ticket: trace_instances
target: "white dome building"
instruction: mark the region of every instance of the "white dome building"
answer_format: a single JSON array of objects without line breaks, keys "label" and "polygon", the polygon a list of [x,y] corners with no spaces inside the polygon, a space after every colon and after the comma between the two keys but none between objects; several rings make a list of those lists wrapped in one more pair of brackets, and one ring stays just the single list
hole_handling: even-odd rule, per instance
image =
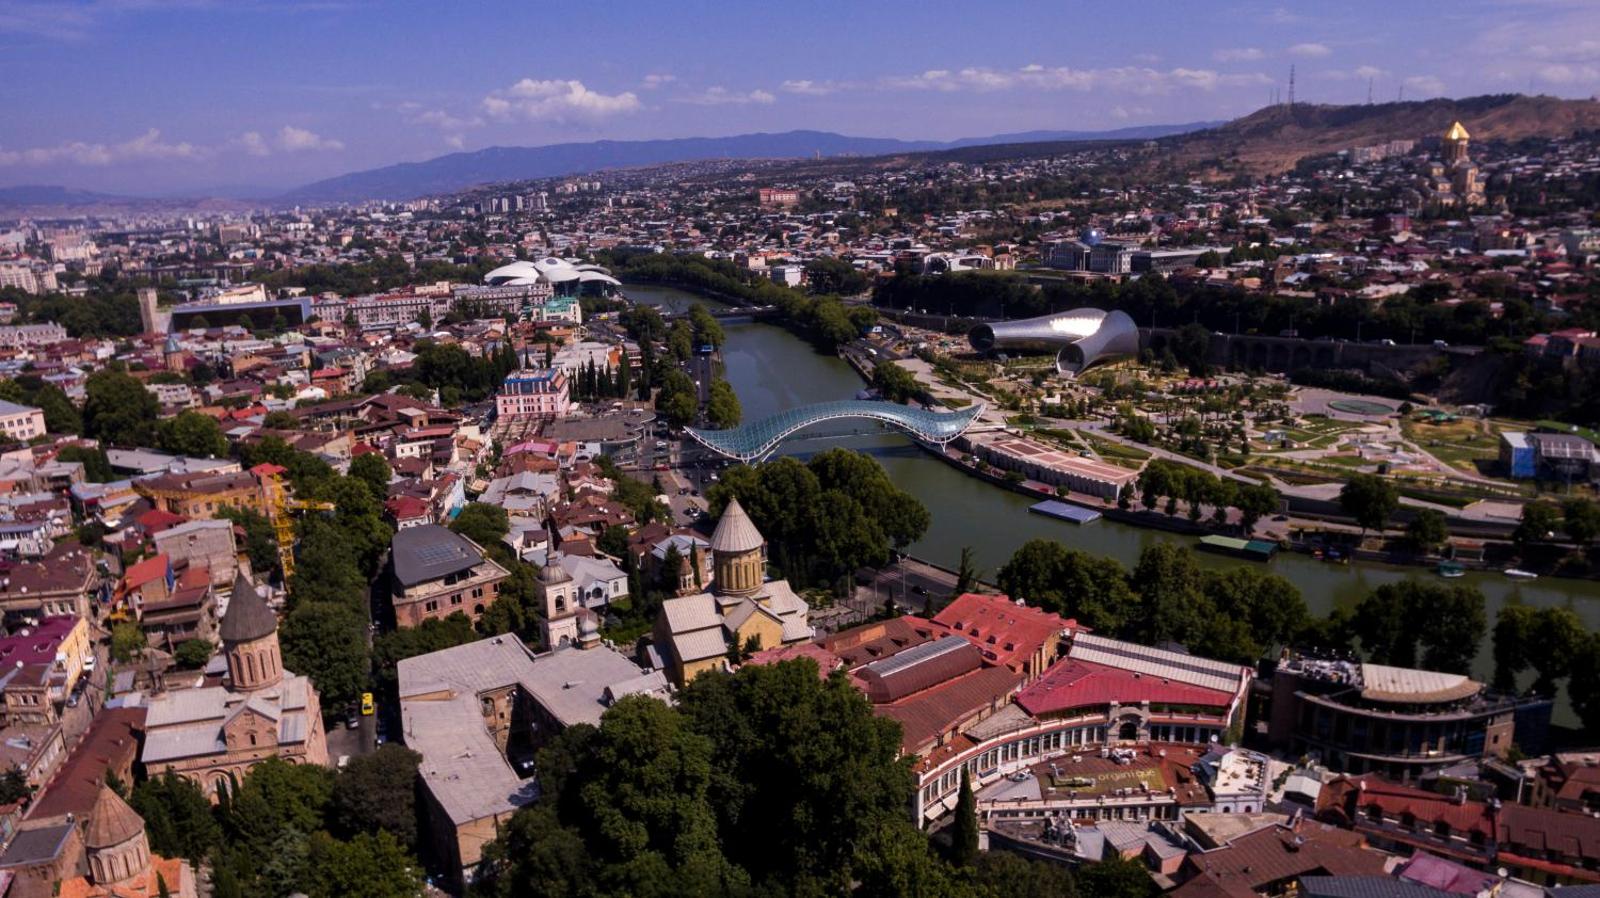
[{"label": "white dome building", "polygon": [[530,261],[519,260],[490,271],[484,278],[484,284],[491,286],[531,286],[543,282],[551,285],[556,296],[567,296],[589,293],[608,294],[620,286],[620,282],[601,266],[574,262],[554,257],[547,257]]}]

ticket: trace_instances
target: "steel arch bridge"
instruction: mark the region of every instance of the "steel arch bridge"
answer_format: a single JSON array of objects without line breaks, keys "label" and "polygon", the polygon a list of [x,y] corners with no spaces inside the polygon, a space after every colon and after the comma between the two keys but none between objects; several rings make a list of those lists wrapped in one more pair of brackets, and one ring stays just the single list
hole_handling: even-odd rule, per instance
[{"label": "steel arch bridge", "polygon": [[716,430],[685,429],[692,438],[715,453],[747,463],[763,459],[785,439],[799,430],[821,422],[848,418],[867,419],[890,425],[923,441],[943,445],[955,439],[972,426],[984,409],[982,403],[951,412],[936,412],[886,401],[846,400],[808,405],[788,410],[732,429]]}]

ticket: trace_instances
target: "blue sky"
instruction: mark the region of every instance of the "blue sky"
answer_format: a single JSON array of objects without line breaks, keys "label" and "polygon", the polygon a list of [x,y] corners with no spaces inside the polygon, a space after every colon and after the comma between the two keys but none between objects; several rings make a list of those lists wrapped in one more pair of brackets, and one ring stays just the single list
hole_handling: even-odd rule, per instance
[{"label": "blue sky", "polygon": [[553,2],[318,0],[0,0],[0,185],[49,183],[133,193],[183,192],[244,185],[278,188],[357,169],[495,145],[706,135],[812,128],[862,135],[944,139],[1032,129],[1097,129],[1235,117],[1263,105],[1296,65],[1298,97],[1311,102],[1363,102],[1371,79],[1379,99],[1532,91],[1580,98],[1600,92],[1600,17],[1596,0],[1345,0],[1339,3],[1157,0],[1142,3],[837,0],[710,2],[695,0]]}]

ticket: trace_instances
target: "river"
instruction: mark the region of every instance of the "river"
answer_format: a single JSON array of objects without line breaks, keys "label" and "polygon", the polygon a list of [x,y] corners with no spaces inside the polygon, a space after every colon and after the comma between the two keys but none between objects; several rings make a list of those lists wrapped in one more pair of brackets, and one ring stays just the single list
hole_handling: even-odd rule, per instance
[{"label": "river", "polygon": [[[1176,541],[1193,547],[1195,538],[1103,520],[1082,527],[1027,512],[1032,500],[967,475],[933,458],[900,434],[883,432],[826,439],[805,439],[810,431],[803,431],[776,451],[803,457],[833,446],[844,446],[870,454],[882,464],[899,486],[916,496],[930,511],[932,522],[925,536],[909,548],[913,555],[953,568],[964,546],[970,546],[986,579],[1025,541],[1035,538],[1052,539],[1082,550],[1112,557],[1131,568],[1142,549],[1159,541]],[[808,344],[779,327],[766,324],[730,324],[723,352],[727,378],[740,398],[746,422],[808,403],[851,398],[864,386],[859,376],[841,359],[816,353]],[[1375,587],[1410,577],[1435,579],[1426,569],[1363,563],[1334,566],[1297,553],[1283,552],[1266,566],[1299,587],[1312,613],[1324,614],[1334,607],[1353,604]],[[1485,595],[1490,626],[1505,603],[1572,607],[1590,629],[1600,628],[1600,582],[1549,578],[1534,581],[1512,581],[1497,573],[1471,573],[1452,582],[1476,587]],[[677,312],[700,299],[680,290],[630,285],[625,289],[630,299]],[[1490,642],[1486,637],[1474,665],[1474,675],[1485,680],[1492,672]],[[1258,564],[1197,551],[1199,563],[1213,568]],[[863,429],[851,421],[820,424],[813,431],[826,434]],[[1563,697],[1555,719],[1562,725],[1577,723]]]}]

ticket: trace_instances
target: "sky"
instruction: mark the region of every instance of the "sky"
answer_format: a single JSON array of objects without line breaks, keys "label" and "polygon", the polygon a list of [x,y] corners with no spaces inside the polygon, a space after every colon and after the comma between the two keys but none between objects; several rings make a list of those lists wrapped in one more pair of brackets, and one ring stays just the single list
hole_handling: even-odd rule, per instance
[{"label": "sky", "polygon": [[1285,90],[1293,64],[1299,101],[1345,103],[1385,100],[1521,92],[1588,98],[1600,90],[1600,0],[1358,0],[1254,3],[1246,0],[964,2],[876,0],[721,0],[581,0],[574,2],[472,0],[0,0],[0,185],[50,184],[136,195],[273,192],[345,172],[499,145],[720,135],[805,128],[909,139],[950,139],[1038,129],[1095,130],[1233,118],[1254,111]]}]

